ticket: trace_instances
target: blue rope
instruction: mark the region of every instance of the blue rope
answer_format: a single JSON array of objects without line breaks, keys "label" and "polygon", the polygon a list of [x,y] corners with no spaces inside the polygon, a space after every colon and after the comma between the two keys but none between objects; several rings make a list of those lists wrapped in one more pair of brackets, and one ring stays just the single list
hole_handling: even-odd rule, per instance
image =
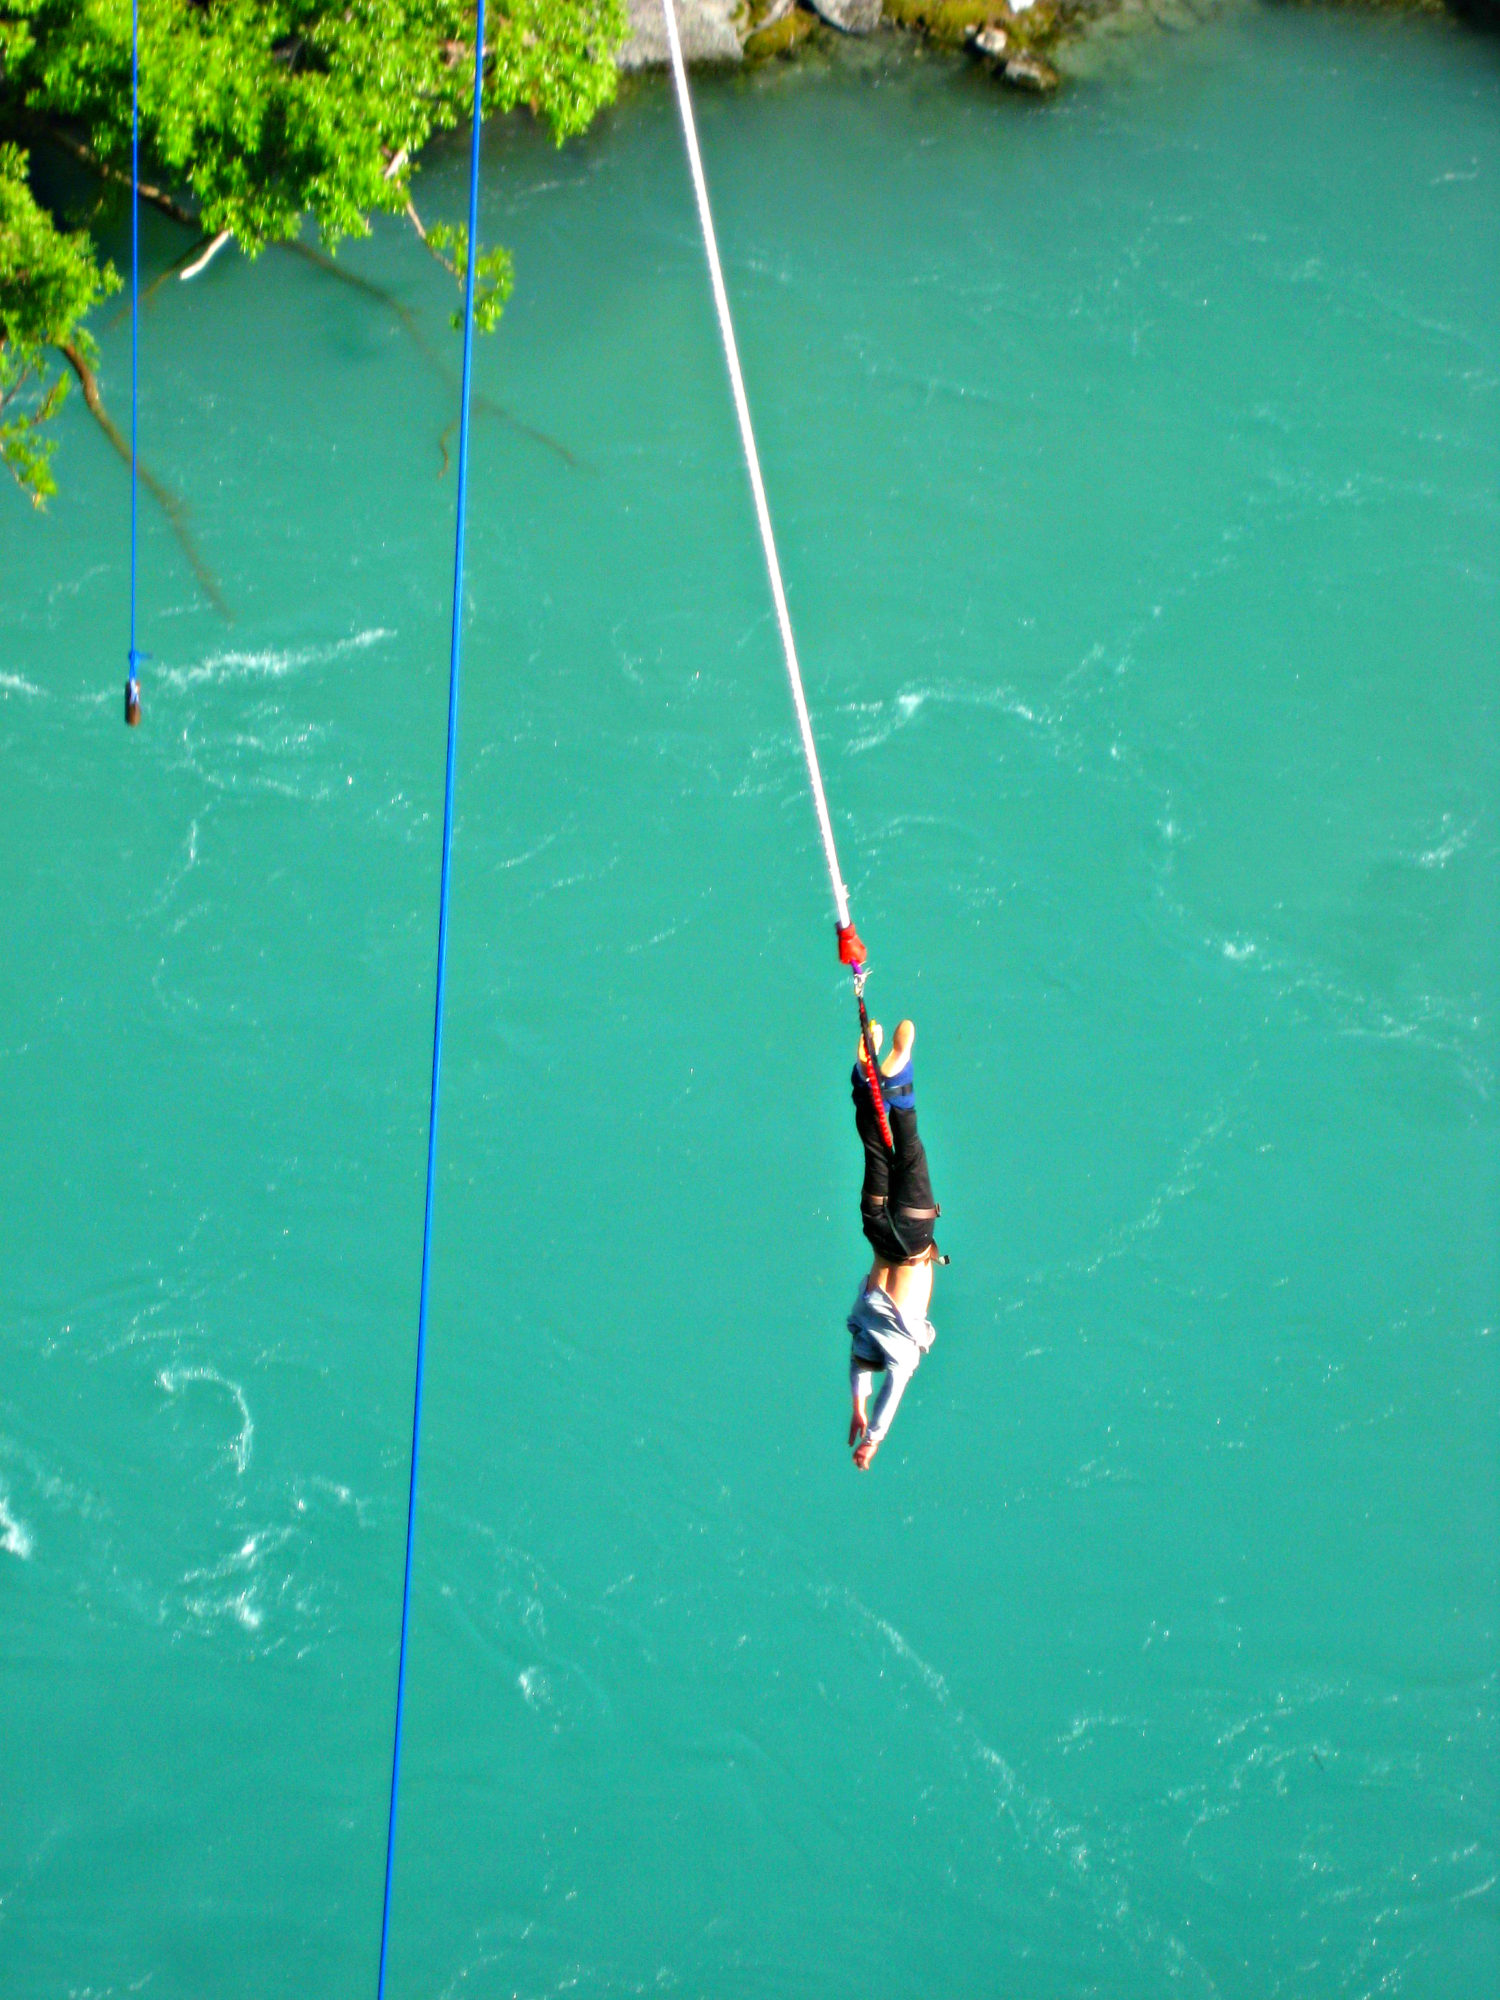
[{"label": "blue rope", "polygon": [[446,770],[428,1148],[402,1612],[395,1713],[378,1988],[379,2000],[385,2000],[412,1588],[419,1446],[430,1282],[446,964],[463,597],[465,531],[478,218],[485,0],[477,0],[463,356],[457,482]]},{"label": "blue rope", "polygon": [[130,498],[130,621],[126,707],[127,724],[139,721],[139,664],[143,657],[137,647],[138,503],[139,343],[140,293],[139,280],[139,0],[132,0],[132,43],[131,66],[132,114],[131,147],[131,475]]}]

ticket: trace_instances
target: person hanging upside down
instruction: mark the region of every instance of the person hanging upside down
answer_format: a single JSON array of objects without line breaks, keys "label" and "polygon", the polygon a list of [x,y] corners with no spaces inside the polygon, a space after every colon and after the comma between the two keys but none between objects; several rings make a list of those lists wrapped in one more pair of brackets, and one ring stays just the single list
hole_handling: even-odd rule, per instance
[{"label": "person hanging upside down", "polygon": [[[881,1089],[895,1152],[886,1150],[860,1046],[852,1079],[856,1125],[866,1153],[861,1208],[864,1232],[876,1256],[846,1322],[851,1336],[850,1382],[853,1407],[848,1437],[857,1469],[867,1470],[886,1436],[904,1391],[936,1333],[927,1316],[936,1264],[945,1262],[932,1239],[939,1209],[934,1199],[925,1150],[917,1131],[912,1062],[915,1028],[909,1019],[896,1027],[889,1052],[879,1066]],[[880,1025],[871,1023],[872,1053],[878,1056],[883,1037]],[[876,1373],[884,1376],[872,1410],[868,1402]]]}]

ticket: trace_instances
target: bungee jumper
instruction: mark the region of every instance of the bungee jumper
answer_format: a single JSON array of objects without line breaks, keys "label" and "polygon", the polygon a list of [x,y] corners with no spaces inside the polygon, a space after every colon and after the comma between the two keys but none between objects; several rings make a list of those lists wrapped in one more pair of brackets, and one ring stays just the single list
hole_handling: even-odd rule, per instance
[{"label": "bungee jumper", "polygon": [[[851,971],[861,1030],[853,1081],[856,1122],[866,1155],[861,1217],[876,1259],[850,1314],[852,1411],[849,1439],[857,1469],[867,1470],[887,1433],[901,1396],[935,1335],[927,1316],[935,1264],[945,1263],[932,1238],[937,1215],[924,1148],[917,1132],[910,1056],[916,1030],[908,1019],[898,1024],[885,1065],[878,1065],[881,1031],[868,1017],[863,994],[869,970],[866,948],[854,927],[841,871],[796,649],[717,242],[673,0],[662,0],[670,61],[715,307],[797,724],[835,908],[839,959]],[[872,1411],[868,1401],[876,1373],[885,1377]]]},{"label": "bungee jumper", "polygon": [[[877,1064],[884,1031],[864,1017],[851,1081],[856,1126],[865,1154],[860,1207],[863,1230],[876,1256],[849,1313],[851,1414],[848,1440],[857,1470],[867,1470],[885,1438],[908,1383],[936,1336],[928,1315],[936,1265],[950,1261],[938,1251],[933,1230],[941,1209],[934,1198],[925,1148],[917,1130],[912,1053],[916,1030],[909,1018],[897,1024],[888,1055]],[[868,1401],[877,1373],[884,1378],[872,1409]]]}]

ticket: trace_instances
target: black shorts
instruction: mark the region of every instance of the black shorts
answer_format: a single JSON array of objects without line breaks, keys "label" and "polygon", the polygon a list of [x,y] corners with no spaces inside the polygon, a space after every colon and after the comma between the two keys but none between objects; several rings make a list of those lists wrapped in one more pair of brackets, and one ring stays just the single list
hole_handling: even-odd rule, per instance
[{"label": "black shorts", "polygon": [[887,1205],[866,1205],[862,1203],[861,1216],[864,1234],[881,1260],[889,1264],[907,1263],[923,1255],[931,1246],[934,1238],[935,1214],[914,1217],[897,1208],[893,1216]]},{"label": "black shorts", "polygon": [[895,1151],[888,1153],[863,1076],[857,1069],[852,1080],[856,1125],[864,1148],[865,1168],[861,1202],[863,1232],[882,1261],[895,1264],[911,1262],[931,1248],[938,1207],[933,1193],[925,1150],[917,1130],[915,1108],[890,1108],[887,1113]]}]

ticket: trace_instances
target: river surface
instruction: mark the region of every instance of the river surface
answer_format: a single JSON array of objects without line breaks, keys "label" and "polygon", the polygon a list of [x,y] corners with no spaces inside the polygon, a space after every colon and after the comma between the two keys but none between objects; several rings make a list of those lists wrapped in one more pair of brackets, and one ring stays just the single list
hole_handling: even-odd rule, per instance
[{"label": "river surface", "polygon": [[[1497,1845],[1500,814],[1500,70],[1495,47],[1446,24],[1255,9],[1100,44],[1055,105],[1006,98],[962,65],[883,50],[699,86],[703,140],[844,861],[883,1019],[917,1018],[919,1102],[944,1215],[935,1344],[869,1477],[848,1464],[844,1315],[863,1265],[847,1079],[853,1035],[669,94],[655,78],[561,154],[519,123],[488,134],[484,223],[516,253],[516,298],[479,360],[445,1093],[391,1989],[399,1997],[681,1994],[688,2000],[1048,2000],[1404,1994],[1478,2000],[1500,1977]],[[394,222],[326,269],[285,251],[161,287],[145,316],[143,455],[175,494],[232,622],[208,602],[167,519],[143,500],[144,726],[121,727],[127,569],[124,471],[76,398],[63,421],[59,500],[0,516],[0,860],[8,890],[1,983],[0,1988],[8,2000],[332,2000],[374,1994],[420,1253],[445,705],[457,347],[446,280]],[[128,331],[114,303],[97,317],[105,393],[126,412]],[[461,214],[463,157],[450,148],[422,181],[431,217]],[[185,245],[149,218],[153,271]]]}]

